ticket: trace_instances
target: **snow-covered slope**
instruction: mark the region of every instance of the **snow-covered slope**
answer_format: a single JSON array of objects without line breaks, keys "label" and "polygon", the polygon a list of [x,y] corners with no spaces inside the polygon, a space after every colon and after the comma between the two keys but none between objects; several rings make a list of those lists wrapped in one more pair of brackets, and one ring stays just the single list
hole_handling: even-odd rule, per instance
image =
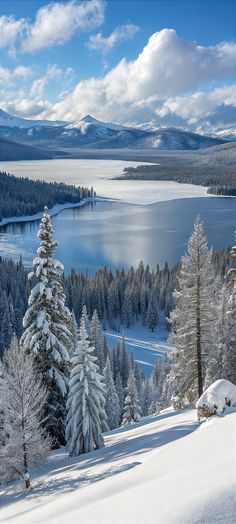
[{"label": "snow-covered slope", "polygon": [[53,127],[56,126],[65,125],[65,122],[58,121],[38,120],[33,120],[25,119],[20,117],[14,116],[0,109],[0,126],[10,127],[10,128],[14,127],[21,128],[30,128],[34,126],[49,126]]},{"label": "snow-covered slope", "polygon": [[71,524],[77,522],[84,524],[209,524],[217,523],[232,524],[236,521],[235,483],[236,459],[235,455],[236,443],[236,412],[230,412],[222,417],[214,417],[200,427],[196,422],[196,409],[177,413],[167,409],[159,415],[145,418],[138,424],[105,434],[106,447],[75,459],[68,459],[63,451],[54,452],[49,461],[35,472],[34,489],[32,493],[22,491],[14,492],[11,487],[1,492],[1,524]]},{"label": "snow-covered slope", "polygon": [[226,142],[220,139],[188,132],[180,129],[168,128],[155,128],[148,124],[137,127],[128,127],[112,123],[102,122],[88,115],[78,121],[72,123],[56,121],[38,120],[29,120],[13,116],[0,109],[0,137],[14,140],[23,143],[27,142],[36,144],[42,147],[65,148],[103,149],[178,150],[193,150],[205,148]]},{"label": "snow-covered slope", "polygon": [[102,128],[104,131],[108,129],[117,130],[128,129],[128,128],[119,124],[109,123],[100,121],[94,118],[90,115],[86,115],[86,116],[78,121],[72,123],[67,125],[66,128],[69,129],[80,129],[83,134],[87,134],[86,133],[91,127],[94,128]]}]

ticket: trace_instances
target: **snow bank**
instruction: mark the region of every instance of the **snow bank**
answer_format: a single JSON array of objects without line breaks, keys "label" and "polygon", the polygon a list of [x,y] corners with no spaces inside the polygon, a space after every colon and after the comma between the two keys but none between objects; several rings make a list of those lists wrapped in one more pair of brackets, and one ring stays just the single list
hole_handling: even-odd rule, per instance
[{"label": "snow bank", "polygon": [[140,423],[115,430],[105,434],[106,447],[77,457],[68,459],[63,449],[55,451],[47,462],[32,473],[33,492],[15,491],[11,486],[0,489],[1,509],[1,524],[72,524],[76,522],[86,524],[211,524],[219,523],[232,524],[236,522],[235,481],[236,458],[234,453],[236,434],[236,412],[213,418],[212,423],[199,426],[196,422],[196,410],[186,410],[178,413],[168,408],[158,416],[152,416],[142,419]]},{"label": "snow bank", "polygon": [[236,386],[229,381],[224,379],[221,379],[216,381],[212,384],[207,389],[202,395],[198,401],[196,405],[197,409],[200,416],[211,416],[215,414],[219,415],[223,412],[226,406],[236,406]]}]

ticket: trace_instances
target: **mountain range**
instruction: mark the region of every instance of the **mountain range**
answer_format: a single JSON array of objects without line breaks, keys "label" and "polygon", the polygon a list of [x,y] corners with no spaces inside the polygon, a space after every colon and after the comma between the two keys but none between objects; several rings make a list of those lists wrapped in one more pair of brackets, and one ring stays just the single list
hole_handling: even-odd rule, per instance
[{"label": "mountain range", "polygon": [[[80,150],[118,150],[149,151],[172,150],[196,150],[203,149],[228,142],[226,133],[219,137],[208,136],[170,127],[159,127],[153,126],[149,123],[134,127],[130,127],[112,123],[102,122],[89,115],[78,121],[73,122],[42,120],[30,120],[11,115],[0,108],[0,160],[18,159],[21,144],[22,148],[19,159],[23,157],[32,159],[32,155],[36,158],[48,158],[56,156],[73,156],[73,152]],[[10,146],[12,141],[12,149]]]}]

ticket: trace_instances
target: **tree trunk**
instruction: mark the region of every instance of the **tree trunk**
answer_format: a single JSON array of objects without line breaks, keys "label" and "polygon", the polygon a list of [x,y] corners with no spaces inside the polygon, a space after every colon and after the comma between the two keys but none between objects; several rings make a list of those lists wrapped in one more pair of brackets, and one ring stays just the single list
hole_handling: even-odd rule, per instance
[{"label": "tree trunk", "polygon": [[203,392],[203,387],[202,366],[202,358],[201,337],[201,321],[200,300],[200,290],[201,288],[200,275],[198,275],[197,280],[197,296],[196,313],[197,335],[197,362],[198,384],[198,393],[199,399]]}]

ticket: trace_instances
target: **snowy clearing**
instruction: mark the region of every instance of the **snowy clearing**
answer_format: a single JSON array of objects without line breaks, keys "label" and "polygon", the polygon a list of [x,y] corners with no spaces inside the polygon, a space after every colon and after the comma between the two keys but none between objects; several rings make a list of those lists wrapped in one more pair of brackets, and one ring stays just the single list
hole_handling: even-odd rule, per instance
[{"label": "snowy clearing", "polygon": [[129,352],[133,352],[135,360],[139,365],[145,374],[146,375],[150,375],[157,359],[162,359],[165,353],[170,353],[173,349],[173,347],[167,340],[169,333],[164,325],[164,319],[162,314],[162,325],[160,324],[153,332],[142,324],[141,320],[128,329],[121,325],[118,333],[110,329],[104,331],[110,348],[116,347],[119,341],[121,341],[123,334],[125,339],[126,347]]},{"label": "snowy clearing", "polygon": [[14,492],[10,487],[1,492],[1,523],[25,524],[71,524],[77,522],[85,524],[209,524],[221,523],[228,524],[235,522],[236,516],[235,490],[236,484],[236,458],[235,454],[236,440],[236,412],[231,409],[225,416],[213,418],[200,426],[196,423],[197,417],[197,410],[186,410],[182,412],[174,412],[170,408],[157,416],[145,417],[140,423],[110,432],[105,435],[106,447],[75,459],[67,458],[64,450],[54,452],[46,464],[39,468],[32,477],[34,489],[30,494],[20,490]]}]

